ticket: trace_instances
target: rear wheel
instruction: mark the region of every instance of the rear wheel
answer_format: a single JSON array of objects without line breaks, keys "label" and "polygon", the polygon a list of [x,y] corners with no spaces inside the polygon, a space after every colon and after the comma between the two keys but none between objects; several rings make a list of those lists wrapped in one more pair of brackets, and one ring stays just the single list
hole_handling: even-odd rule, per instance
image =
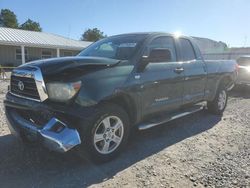
[{"label": "rear wheel", "polygon": [[119,154],[122,150],[126,144],[128,139],[129,133],[129,119],[127,113],[119,106],[111,103],[105,104],[100,106],[97,113],[93,115],[88,122],[86,122],[88,128],[81,132],[83,143],[80,148],[80,152],[82,156],[82,150],[86,150],[89,157],[95,161],[100,162],[105,162],[111,160]]},{"label": "rear wheel", "polygon": [[226,107],[228,98],[228,94],[226,88],[222,86],[217,90],[216,96],[213,101],[208,101],[207,104],[208,109],[211,113],[219,115],[223,114],[224,111]]}]

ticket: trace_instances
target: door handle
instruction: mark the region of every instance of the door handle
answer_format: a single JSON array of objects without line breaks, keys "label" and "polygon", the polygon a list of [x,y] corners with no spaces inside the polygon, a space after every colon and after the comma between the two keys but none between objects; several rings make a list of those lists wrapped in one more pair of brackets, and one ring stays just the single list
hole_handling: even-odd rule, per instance
[{"label": "door handle", "polygon": [[174,68],[174,72],[178,74],[182,73],[184,70],[184,69],[180,67],[175,69]]}]

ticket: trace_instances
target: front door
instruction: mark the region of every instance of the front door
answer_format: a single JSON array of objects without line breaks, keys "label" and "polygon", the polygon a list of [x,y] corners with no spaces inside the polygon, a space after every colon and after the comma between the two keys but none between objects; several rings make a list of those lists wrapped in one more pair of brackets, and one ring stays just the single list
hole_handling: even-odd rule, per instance
[{"label": "front door", "polygon": [[153,63],[149,63],[144,70],[140,73],[138,73],[140,77],[140,88],[142,100],[142,110],[143,116],[151,115],[159,113],[166,111],[170,111],[178,108],[182,105],[183,89],[183,84],[184,72],[182,72],[182,64],[177,61],[175,43],[173,38],[168,36],[161,36],[163,37],[158,37],[152,40],[147,46],[146,50],[146,54],[150,52],[153,48],[159,48],[168,49],[171,53],[171,61],[165,62]]}]

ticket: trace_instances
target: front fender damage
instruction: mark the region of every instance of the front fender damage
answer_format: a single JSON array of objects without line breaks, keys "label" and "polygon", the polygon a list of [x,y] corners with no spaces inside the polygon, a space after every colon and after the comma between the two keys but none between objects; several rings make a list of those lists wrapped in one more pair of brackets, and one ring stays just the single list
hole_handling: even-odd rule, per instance
[{"label": "front fender damage", "polygon": [[88,106],[92,106],[97,104],[102,101],[111,97],[111,96],[115,96],[118,91],[122,91],[126,90],[126,82],[129,76],[133,69],[133,66],[117,66],[119,67],[114,67],[111,69],[107,69],[95,72],[86,76],[82,82],[83,83],[78,95],[75,100],[76,103],[80,105],[85,107]]}]

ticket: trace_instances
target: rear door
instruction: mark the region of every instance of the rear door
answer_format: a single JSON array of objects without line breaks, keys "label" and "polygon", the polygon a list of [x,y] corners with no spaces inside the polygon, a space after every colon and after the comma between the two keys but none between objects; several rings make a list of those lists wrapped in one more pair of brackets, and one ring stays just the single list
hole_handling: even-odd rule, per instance
[{"label": "rear door", "polygon": [[207,74],[205,65],[203,60],[200,55],[196,55],[195,48],[190,40],[186,38],[180,38],[178,39],[177,39],[182,61],[183,61],[184,75],[183,104],[194,103],[195,103],[204,99],[206,80],[206,78]]},{"label": "rear door", "polygon": [[148,55],[151,50],[155,48],[163,48],[167,49],[171,51],[171,61],[169,62],[149,63],[146,67],[144,71],[140,75],[142,102],[142,111],[144,115],[150,115],[164,111],[168,111],[176,109],[180,107],[182,103],[183,91],[183,79],[184,75],[182,71],[176,72],[176,68],[182,70],[181,63],[179,63],[177,59],[176,48],[174,39],[170,36],[160,36],[162,37],[157,37],[152,40],[146,47],[144,55]]}]

